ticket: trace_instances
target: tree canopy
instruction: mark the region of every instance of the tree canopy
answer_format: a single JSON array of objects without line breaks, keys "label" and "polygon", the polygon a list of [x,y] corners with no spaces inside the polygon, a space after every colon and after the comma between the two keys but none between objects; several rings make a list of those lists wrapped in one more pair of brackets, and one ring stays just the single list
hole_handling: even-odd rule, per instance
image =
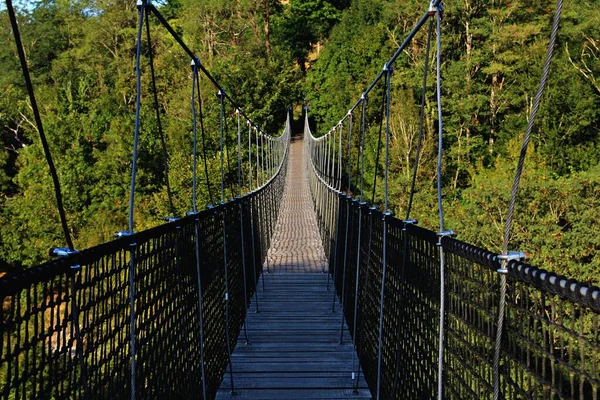
[{"label": "tree canopy", "polygon": [[[426,5],[418,1],[350,0],[166,0],[155,4],[222,85],[267,133],[278,134],[289,106],[300,106],[306,97],[314,131],[323,133],[330,129],[348,110],[424,12]],[[115,232],[126,228],[135,105],[135,51],[137,14],[135,1],[43,0],[18,8],[18,17],[31,74],[63,188],[69,224],[78,249],[110,240]],[[554,3],[525,0],[487,2],[446,0],[442,30],[442,103],[444,122],[444,186],[447,226],[459,230],[461,239],[498,251],[516,158],[545,57]],[[550,269],[597,282],[598,246],[593,230],[600,217],[598,167],[600,159],[600,11],[583,0],[568,0],[565,5],[551,76],[535,128],[518,205],[511,247],[531,252],[534,262]],[[44,261],[49,247],[63,244],[52,187],[27,97],[6,10],[0,9],[0,131],[0,268],[4,270]],[[167,32],[151,17],[151,46],[144,37],[142,126],[136,218],[138,230],[162,223],[160,218],[169,214],[160,134],[153,105],[148,56],[152,50],[157,77],[159,110],[168,151],[169,177],[176,212],[182,214],[191,207],[191,61]],[[422,29],[394,66],[392,78],[391,160],[390,198],[393,210],[401,216],[407,204],[418,129],[426,29]],[[424,225],[436,229],[435,171],[437,124],[433,77],[427,86],[424,141],[413,214]],[[204,78],[201,83],[206,129],[207,171],[215,189],[218,172],[218,110],[214,87]],[[382,165],[375,165],[383,90],[379,85],[369,96],[366,183],[370,194],[374,175],[382,177]],[[210,204],[209,187],[200,184],[198,204]],[[233,138],[233,109],[229,108],[229,136]],[[375,202],[382,200],[382,185],[377,185]],[[427,63],[431,73],[434,66],[433,51]],[[358,138],[351,153],[357,158]]]}]

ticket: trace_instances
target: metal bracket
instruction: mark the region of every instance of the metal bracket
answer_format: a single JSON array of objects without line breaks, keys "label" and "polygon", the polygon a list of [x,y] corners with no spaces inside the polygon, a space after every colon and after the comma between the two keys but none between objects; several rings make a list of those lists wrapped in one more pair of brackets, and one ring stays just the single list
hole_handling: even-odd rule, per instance
[{"label": "metal bracket", "polygon": [[437,246],[441,246],[441,242],[442,238],[447,237],[456,237],[457,235],[457,233],[455,231],[451,230],[444,230],[446,231],[439,232],[437,233],[438,239]]},{"label": "metal bracket", "polygon": [[[131,236],[135,233],[133,232],[125,230],[124,231],[120,231],[116,233],[115,232],[115,237],[120,238]],[[134,247],[137,246],[137,243],[133,242],[134,243],[130,243],[130,247]]]},{"label": "metal bracket", "polygon": [[497,270],[498,273],[503,274],[508,274],[508,268],[507,268],[509,261],[522,261],[528,259],[529,255],[525,252],[514,251],[510,251],[506,254],[501,254],[496,257],[502,261],[502,265],[500,269]]},{"label": "metal bracket", "polygon": [[166,216],[168,217],[164,217],[163,220],[169,223],[171,223],[179,220],[180,218],[172,216]]},{"label": "metal bracket", "polygon": [[[78,250],[71,250],[68,248],[60,247],[56,247],[58,248],[52,248],[50,251],[50,255],[56,257],[61,258],[68,257],[75,254],[79,254],[81,252]],[[71,270],[79,270],[82,266],[78,264],[75,265],[71,265]]]},{"label": "metal bracket", "polygon": [[443,14],[444,8],[442,1],[435,0],[431,0],[429,7],[428,13],[429,17],[435,15],[438,10]]},{"label": "metal bracket", "polygon": [[403,229],[401,230],[405,231],[407,230],[407,226],[410,225],[416,225],[418,224],[418,220],[414,219],[409,219],[407,220],[403,220]]},{"label": "metal bracket", "polygon": [[115,237],[120,238],[130,236],[134,234],[133,232],[125,230],[121,231],[120,231],[116,233],[115,232]]}]

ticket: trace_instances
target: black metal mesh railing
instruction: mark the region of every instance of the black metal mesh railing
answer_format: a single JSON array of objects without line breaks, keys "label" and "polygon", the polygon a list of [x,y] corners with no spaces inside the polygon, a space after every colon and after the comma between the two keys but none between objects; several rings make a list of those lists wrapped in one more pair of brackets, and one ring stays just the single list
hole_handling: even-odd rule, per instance
[{"label": "black metal mesh railing", "polygon": [[[243,265],[246,269],[246,293],[249,300],[256,289],[254,278],[259,276],[276,220],[288,165],[284,160],[278,173],[267,185],[243,197],[173,222],[34,267],[7,275],[0,279],[0,297],[2,301],[2,315],[0,331],[0,397],[4,399],[57,398],[103,398],[118,399],[131,397],[130,261],[132,256],[135,274],[135,334],[136,394],[138,398],[202,398],[202,354],[204,358],[207,397],[212,398],[217,390],[227,366],[225,335],[225,267],[229,285],[229,315],[230,345],[234,346],[245,319]],[[204,342],[200,341],[199,294],[195,243],[199,244],[199,268],[201,277]],[[222,261],[227,250],[227,265]],[[255,249],[250,240],[253,234]]]},{"label": "black metal mesh railing", "polygon": [[[378,380],[379,319],[383,264],[383,246],[387,251],[387,275],[385,281],[380,387],[381,399],[435,398],[438,394],[438,342],[440,293],[440,251],[437,233],[389,216],[336,190],[313,160],[308,162],[310,185],[323,243],[330,257],[329,268],[349,327],[357,326],[354,343],[367,382],[374,394]],[[509,264],[507,303],[499,366],[501,399],[600,399],[600,289],[513,260]],[[494,350],[500,295],[499,269],[501,265],[498,255],[449,237],[443,237],[440,244],[446,256],[443,397],[461,399],[493,399]],[[318,153],[319,143],[307,144],[313,156]],[[307,131],[307,140],[318,141]],[[387,229],[387,241],[383,239],[383,229]]]}]

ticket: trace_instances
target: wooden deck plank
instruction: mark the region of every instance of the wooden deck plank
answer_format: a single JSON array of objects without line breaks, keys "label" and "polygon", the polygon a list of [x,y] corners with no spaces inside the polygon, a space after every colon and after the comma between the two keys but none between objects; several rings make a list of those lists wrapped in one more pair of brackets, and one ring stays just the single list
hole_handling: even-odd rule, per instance
[{"label": "wooden deck plank", "polygon": [[[262,274],[259,284],[258,299],[259,313],[255,312],[256,296],[252,299],[246,320],[249,342],[247,345],[242,332],[232,355],[232,367],[236,395],[232,397],[229,371],[225,375],[216,398],[221,400],[230,399],[279,399],[370,399],[371,395],[362,376],[358,383],[358,393],[353,392],[353,373],[358,369],[358,363],[347,326],[343,321],[339,303],[334,299],[333,286],[327,287],[326,260],[318,234],[316,220],[309,195],[302,158],[303,147],[302,142],[294,142],[292,148],[288,180],[283,203],[271,247],[267,255],[270,272]],[[262,278],[266,289],[262,290]]]}]

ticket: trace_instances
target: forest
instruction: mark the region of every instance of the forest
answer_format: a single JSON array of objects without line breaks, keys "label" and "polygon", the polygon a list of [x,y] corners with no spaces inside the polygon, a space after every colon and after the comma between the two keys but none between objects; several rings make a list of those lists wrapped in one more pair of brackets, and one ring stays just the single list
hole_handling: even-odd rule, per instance
[{"label": "forest", "polygon": [[[369,0],[163,0],[154,4],[239,105],[269,134],[279,135],[290,106],[299,121],[306,102],[313,132],[323,135],[341,119],[426,10],[428,2]],[[114,233],[126,228],[135,108],[136,1],[118,0],[43,0],[16,3],[20,28],[35,89],[63,191],[68,222],[76,247],[82,249],[113,239]],[[443,191],[447,227],[458,231],[458,239],[499,252],[517,157],[542,70],[555,5],[552,1],[512,0],[446,0],[442,28]],[[600,218],[600,9],[588,0],[566,0],[550,77],[537,119],[521,185],[510,243],[512,249],[528,252],[534,265],[598,285],[600,239],[594,229]],[[0,10],[0,271],[26,267],[46,260],[49,247],[64,245],[52,185],[27,96],[7,12]],[[136,231],[157,225],[172,211],[182,216],[191,206],[191,60],[157,22],[150,19],[152,43],[144,39],[139,177],[136,199]],[[412,215],[425,227],[437,230],[436,166],[437,121],[433,50],[425,61],[427,28],[422,30],[395,63],[391,84],[390,204],[393,211],[401,218],[407,206],[418,131],[424,61],[429,71],[425,108],[424,139]],[[205,118],[208,185],[199,185],[198,202],[201,207],[211,204],[210,187],[216,188],[218,177],[218,106],[213,85],[205,79],[201,81]],[[376,87],[369,99],[366,151],[365,192],[371,194],[374,177],[383,178],[382,160],[376,165],[383,87]],[[153,103],[147,58],[152,52],[157,76],[158,108],[166,144],[173,211],[168,203],[161,139]],[[234,109],[229,106],[227,134],[234,147]],[[347,157],[356,164],[359,135]],[[376,185],[374,203],[382,203],[383,187]],[[234,169],[228,170],[228,179],[234,181]]]}]

